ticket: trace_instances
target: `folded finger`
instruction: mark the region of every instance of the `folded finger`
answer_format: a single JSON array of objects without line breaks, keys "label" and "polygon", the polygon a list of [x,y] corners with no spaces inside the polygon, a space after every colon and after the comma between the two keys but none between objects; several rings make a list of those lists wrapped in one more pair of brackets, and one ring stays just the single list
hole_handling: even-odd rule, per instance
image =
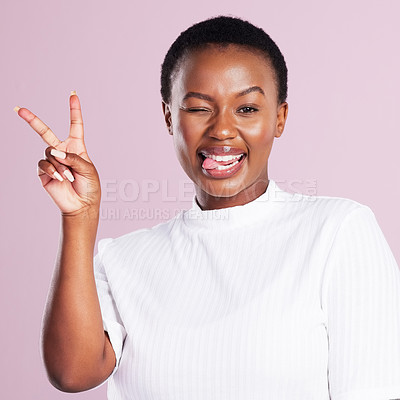
[{"label": "folded finger", "polygon": [[[65,165],[59,162],[54,156],[55,155],[57,156],[57,153],[61,153],[59,151],[51,147],[48,147],[45,151],[46,160],[48,160],[55,168],[59,175],[60,176],[67,179],[71,182],[75,180],[74,176],[70,169]],[[56,178],[59,179],[57,175],[56,173]],[[54,151],[55,153],[54,155],[53,153]]]},{"label": "folded finger", "polygon": [[38,174],[40,178],[43,174],[45,174],[52,179],[56,179],[62,182],[64,180],[53,164],[47,160],[40,160],[38,163]]}]

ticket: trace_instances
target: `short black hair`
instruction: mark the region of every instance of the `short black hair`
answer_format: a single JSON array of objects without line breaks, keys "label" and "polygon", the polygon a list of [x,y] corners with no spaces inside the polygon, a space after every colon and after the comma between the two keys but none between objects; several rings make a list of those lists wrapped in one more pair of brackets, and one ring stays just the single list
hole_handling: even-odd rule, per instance
[{"label": "short black hair", "polygon": [[227,45],[232,44],[245,46],[250,50],[256,50],[262,53],[270,63],[275,72],[278,100],[280,104],[286,101],[287,95],[287,68],[285,60],[279,48],[266,32],[262,29],[255,26],[249,22],[236,17],[224,16],[218,16],[200,22],[193,25],[181,33],[168,50],[161,67],[161,93],[162,99],[165,103],[169,103],[171,99],[172,80],[175,70],[183,56],[192,50],[200,49],[210,44],[214,44]]}]

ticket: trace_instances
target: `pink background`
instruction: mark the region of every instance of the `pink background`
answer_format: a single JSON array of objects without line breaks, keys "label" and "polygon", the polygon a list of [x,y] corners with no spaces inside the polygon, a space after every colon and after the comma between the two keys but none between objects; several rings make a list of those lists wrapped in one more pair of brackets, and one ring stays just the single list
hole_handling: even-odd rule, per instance
[{"label": "pink background", "polygon": [[0,28],[2,81],[0,101],[3,143],[2,150],[0,295],[2,309],[0,373],[2,399],[106,399],[106,386],[81,394],[66,394],[59,392],[48,383],[39,352],[39,337],[42,314],[57,250],[60,218],[58,210],[42,188],[36,175],[36,165],[46,146],[29,126],[12,111],[15,105],[29,108],[47,123],[63,141],[69,129],[68,97],[71,90],[76,90],[81,99],[88,151],[99,172],[103,187],[102,215],[98,238],[118,236],[141,227],[153,225],[173,216],[176,209],[190,207],[193,192],[175,157],[171,139],[163,124],[159,91],[159,69],[168,47],[180,32],[199,20],[220,14],[230,14],[242,17],[264,28],[278,44],[286,58],[289,70],[289,119],[283,136],[276,140],[269,164],[269,174],[281,187],[292,191],[352,198],[372,208],[398,262],[400,258],[400,248],[398,244],[400,211],[399,162],[400,133],[398,127],[400,80],[399,23],[400,5],[399,1],[250,1],[231,2],[210,0],[183,2],[85,1],[23,1],[3,3]]}]

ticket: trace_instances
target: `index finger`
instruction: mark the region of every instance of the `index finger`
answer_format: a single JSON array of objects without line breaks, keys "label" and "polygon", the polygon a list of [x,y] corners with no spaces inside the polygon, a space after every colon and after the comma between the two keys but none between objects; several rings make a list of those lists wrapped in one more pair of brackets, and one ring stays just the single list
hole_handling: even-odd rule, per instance
[{"label": "index finger", "polygon": [[48,145],[55,147],[61,143],[61,142],[51,130],[48,126],[29,110],[25,108],[20,108],[17,112],[19,116],[25,120],[41,137]]}]

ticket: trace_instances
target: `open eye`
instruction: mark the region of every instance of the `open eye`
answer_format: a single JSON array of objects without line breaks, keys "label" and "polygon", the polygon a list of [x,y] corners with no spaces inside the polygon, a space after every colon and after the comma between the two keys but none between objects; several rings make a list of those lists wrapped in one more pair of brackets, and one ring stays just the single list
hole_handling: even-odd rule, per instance
[{"label": "open eye", "polygon": [[248,114],[253,113],[258,111],[258,109],[254,107],[250,106],[246,106],[239,108],[238,111],[240,113]]}]

